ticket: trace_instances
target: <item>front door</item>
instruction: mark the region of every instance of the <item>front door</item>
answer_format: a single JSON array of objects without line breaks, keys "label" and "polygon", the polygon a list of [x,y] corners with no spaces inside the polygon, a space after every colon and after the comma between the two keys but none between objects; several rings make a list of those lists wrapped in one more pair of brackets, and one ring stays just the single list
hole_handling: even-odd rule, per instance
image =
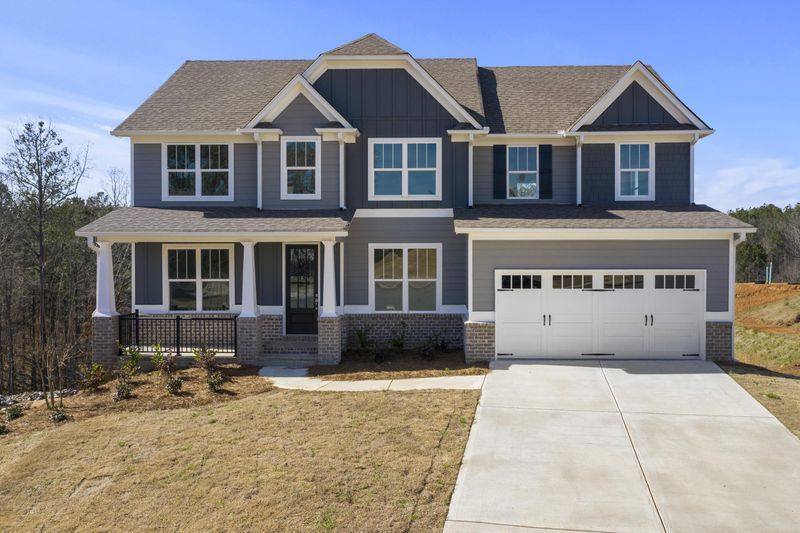
[{"label": "front door", "polygon": [[317,258],[317,245],[286,245],[286,334],[317,334],[318,277]]}]

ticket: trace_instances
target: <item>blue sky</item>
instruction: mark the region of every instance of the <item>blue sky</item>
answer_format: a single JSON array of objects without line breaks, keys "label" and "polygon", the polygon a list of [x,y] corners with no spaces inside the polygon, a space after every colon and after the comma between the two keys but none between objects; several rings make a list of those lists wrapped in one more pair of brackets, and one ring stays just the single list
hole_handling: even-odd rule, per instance
[{"label": "blue sky", "polygon": [[467,2],[404,1],[401,8],[386,2],[295,2],[233,1],[139,2],[15,2],[4,5],[0,28],[0,152],[7,151],[11,128],[37,117],[53,122],[70,146],[90,145],[91,173],[80,189],[83,195],[100,190],[102,178],[110,167],[129,168],[128,140],[112,138],[108,132],[149,95],[186,59],[242,59],[309,58],[368,32],[376,32],[418,57],[477,57],[481,65],[630,64],[638,58],[653,65],[679,96],[718,132],[698,144],[696,155],[696,200],[724,210],[769,202],[781,205],[800,202],[800,38],[800,7],[791,2],[615,2],[481,2],[482,10]]}]

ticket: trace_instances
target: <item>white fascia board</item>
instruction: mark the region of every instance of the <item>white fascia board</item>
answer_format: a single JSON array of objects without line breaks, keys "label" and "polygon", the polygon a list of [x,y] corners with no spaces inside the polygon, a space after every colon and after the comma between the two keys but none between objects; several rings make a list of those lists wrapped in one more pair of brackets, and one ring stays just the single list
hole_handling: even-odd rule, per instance
[{"label": "white fascia board", "polygon": [[241,135],[237,128],[229,130],[138,130],[112,131],[110,135],[121,138],[130,137],[164,137],[168,136],[183,137],[191,137],[224,136],[228,137]]},{"label": "white fascia board", "polygon": [[[569,132],[576,132],[582,126],[593,121],[635,80],[644,78],[655,91],[650,90],[646,85],[642,85],[652,97],[678,120],[685,118],[700,130],[710,130],[709,126],[706,124],[675,96],[673,92],[660,81],[641,61],[637,60],[623,76],[568,129]],[[683,117],[675,116],[676,111]]]},{"label": "white fascia board", "polygon": [[468,234],[474,240],[645,240],[649,239],[662,240],[695,240],[726,239],[736,233],[755,231],[755,228],[744,229],[724,229],[692,228],[676,229],[672,228],[630,229],[607,229],[603,228],[563,229],[493,228],[461,228],[455,227],[455,234]]},{"label": "white fascia board", "polygon": [[78,237],[94,237],[99,241],[122,242],[160,242],[183,243],[221,243],[238,242],[244,240],[258,242],[301,242],[320,241],[326,239],[333,239],[348,236],[348,231],[336,231],[334,232],[152,232],[148,233],[134,232],[75,232]]},{"label": "white fascia board", "polygon": [[279,128],[240,128],[236,129],[237,133],[246,134],[273,134],[282,135],[283,131]]},{"label": "white fascia board", "polygon": [[313,85],[326,70],[348,68],[374,69],[383,68],[403,68],[417,81],[444,107],[457,119],[463,122],[467,122],[477,129],[482,129],[481,125],[412,57],[408,54],[375,56],[363,55],[342,56],[321,54],[301,75]]},{"label": "white fascia board", "polygon": [[556,146],[563,145],[574,146],[576,141],[573,138],[562,133],[554,134],[520,133],[506,134],[489,134],[474,138],[474,146],[492,146],[497,144],[508,145],[533,145],[548,144]]},{"label": "white fascia board", "polygon": [[363,209],[356,210],[353,218],[453,218],[454,212],[452,208],[411,209],[397,208],[383,208]]},{"label": "white fascia board", "polygon": [[295,75],[284,87],[247,125],[244,129],[250,129],[262,121],[272,122],[299,94],[304,95],[327,120],[334,122],[338,122],[347,128],[353,128],[351,124],[326,100],[313,87],[302,75]]}]

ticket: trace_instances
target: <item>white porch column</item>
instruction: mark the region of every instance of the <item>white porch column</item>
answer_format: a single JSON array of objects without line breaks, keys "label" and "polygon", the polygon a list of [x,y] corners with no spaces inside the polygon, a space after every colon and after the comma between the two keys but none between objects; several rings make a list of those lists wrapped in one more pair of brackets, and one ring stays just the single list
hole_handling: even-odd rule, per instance
[{"label": "white porch column", "polygon": [[336,317],[336,288],[334,251],[335,241],[323,241],[324,253],[323,291],[321,314],[322,317]]},{"label": "white porch column", "polygon": [[117,314],[115,303],[114,284],[112,254],[112,242],[100,241],[93,248],[97,256],[96,283],[96,308],[93,313],[92,317],[110,317]]},{"label": "white porch column", "polygon": [[254,252],[255,242],[251,241],[241,241],[243,247],[242,290],[242,305],[240,317],[254,317],[259,316],[256,295],[255,269]]}]

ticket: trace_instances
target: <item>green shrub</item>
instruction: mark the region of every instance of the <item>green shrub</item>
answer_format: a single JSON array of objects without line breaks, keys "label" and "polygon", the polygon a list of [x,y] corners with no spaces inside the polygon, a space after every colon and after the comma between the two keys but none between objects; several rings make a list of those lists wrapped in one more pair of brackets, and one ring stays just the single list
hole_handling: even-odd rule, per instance
[{"label": "green shrub", "polygon": [[7,421],[11,421],[23,416],[23,410],[22,405],[18,404],[10,405],[6,410],[6,417]]},{"label": "green shrub", "polygon": [[97,390],[106,378],[106,370],[104,366],[95,362],[94,363],[81,365],[79,371],[80,384],[82,388],[89,390]]},{"label": "green shrub", "polygon": [[400,329],[394,332],[394,335],[390,338],[389,343],[392,347],[400,349],[405,349],[405,344],[407,329],[407,325],[405,321],[400,321]]},{"label": "green shrub", "polygon": [[162,351],[160,343],[155,343],[153,347],[153,354],[151,357],[151,361],[153,368],[159,371],[163,371],[166,360],[165,354]]},{"label": "green shrub", "polygon": [[9,432],[7,425],[3,422],[0,422],[0,436]]},{"label": "green shrub", "polygon": [[371,341],[369,340],[367,331],[359,329],[355,331],[357,342],[360,349],[365,350],[370,349],[372,345]]},{"label": "green shrub", "polygon": [[131,383],[127,381],[118,381],[115,391],[114,398],[113,396],[114,401],[119,401],[129,399],[133,396],[133,387]]},{"label": "green shrub", "polygon": [[130,347],[122,347],[123,356],[127,358],[127,361],[122,365],[129,368],[131,376],[139,372],[142,358],[140,351],[137,348],[128,346]]},{"label": "green shrub", "polygon": [[196,366],[202,369],[204,369],[209,377],[215,372],[219,370],[219,364],[215,357],[217,353],[206,348],[202,348],[193,350],[195,362]]},{"label": "green shrub", "polygon": [[176,376],[172,376],[167,379],[166,384],[166,389],[171,395],[175,395],[179,393],[182,387],[182,383],[183,383],[182,379]]},{"label": "green shrub", "polygon": [[63,409],[58,408],[51,411],[49,415],[50,420],[55,423],[59,423],[66,422],[69,417]]},{"label": "green shrub", "polygon": [[207,378],[207,383],[208,389],[212,392],[218,392],[221,388],[224,381],[224,377],[221,371],[217,370],[210,373]]}]

